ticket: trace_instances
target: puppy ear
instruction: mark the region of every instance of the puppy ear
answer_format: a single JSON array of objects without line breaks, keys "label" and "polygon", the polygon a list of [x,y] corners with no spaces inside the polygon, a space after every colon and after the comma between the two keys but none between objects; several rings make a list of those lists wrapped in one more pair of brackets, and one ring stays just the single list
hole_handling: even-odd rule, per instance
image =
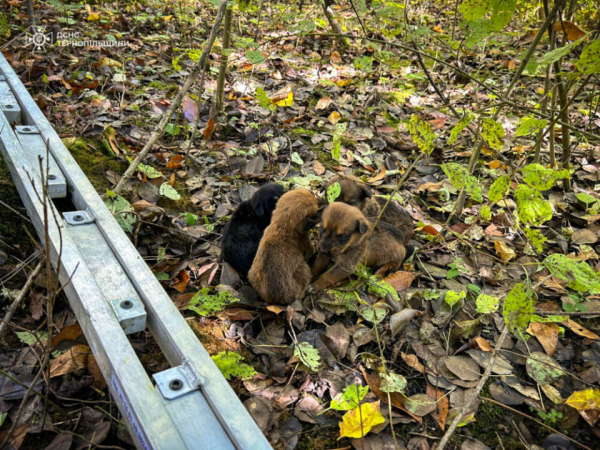
[{"label": "puppy ear", "polygon": [[361,185],[361,187],[363,198],[370,198],[373,196],[369,187],[364,185]]},{"label": "puppy ear", "polygon": [[255,213],[258,217],[262,217],[266,214],[265,207],[265,202],[263,201],[258,200],[256,201],[252,201],[252,205]]},{"label": "puppy ear", "polygon": [[361,234],[365,234],[369,229],[369,223],[365,220],[358,220],[358,229],[360,233]]}]

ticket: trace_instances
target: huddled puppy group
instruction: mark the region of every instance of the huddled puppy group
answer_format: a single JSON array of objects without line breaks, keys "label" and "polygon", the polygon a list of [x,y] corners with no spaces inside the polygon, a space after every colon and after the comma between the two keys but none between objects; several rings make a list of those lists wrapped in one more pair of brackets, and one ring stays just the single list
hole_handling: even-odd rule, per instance
[{"label": "huddled puppy group", "polygon": [[[385,265],[400,266],[407,255],[407,244],[413,232],[413,223],[409,213],[392,201],[377,221],[386,199],[372,197],[369,188],[350,180],[336,177],[327,184],[326,189],[335,182],[340,183],[340,193],[335,202],[323,207],[311,192],[303,189],[293,190],[286,193],[280,185],[270,184],[261,187],[249,201],[242,202],[226,226],[223,234],[221,259],[236,269],[242,278],[246,278],[261,297],[269,304],[290,304],[303,298],[306,291],[313,293],[330,287],[349,277],[361,263],[374,269]],[[307,262],[315,253],[308,232],[320,222],[318,254],[311,268]]]}]

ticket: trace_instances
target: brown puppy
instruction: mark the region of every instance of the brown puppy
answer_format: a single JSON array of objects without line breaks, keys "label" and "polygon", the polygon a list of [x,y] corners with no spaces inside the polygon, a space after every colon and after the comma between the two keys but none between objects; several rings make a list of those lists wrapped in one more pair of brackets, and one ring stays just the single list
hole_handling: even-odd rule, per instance
[{"label": "brown puppy", "polygon": [[[366,185],[360,184],[348,178],[335,177],[328,182],[325,188],[325,192],[334,182],[339,182],[341,189],[340,194],[336,200],[338,202],[342,202],[360,209],[368,220],[372,221],[376,220],[387,201],[387,199],[380,197],[373,198],[370,189]],[[380,220],[397,228],[403,235],[402,242],[408,243],[413,234],[413,221],[408,212],[392,200],[384,211]]]},{"label": "brown puppy", "polygon": [[401,265],[406,255],[406,249],[403,243],[404,235],[396,228],[384,222],[379,222],[369,236],[369,232],[375,224],[369,221],[359,209],[341,202],[333,202],[324,210],[320,229],[321,239],[319,254],[311,270],[313,276],[318,274],[333,260],[334,264],[332,268],[325,273],[309,287],[309,292],[316,292],[329,287],[345,279],[356,271],[357,266],[361,263],[369,267],[377,267],[389,264]]},{"label": "brown puppy", "polygon": [[276,304],[290,304],[304,296],[305,291],[311,280],[310,266],[304,261],[314,254],[314,249],[310,241],[308,232],[316,223],[318,219],[318,205],[315,196],[308,190],[299,189],[288,192],[279,199],[272,215],[271,223],[265,230],[256,255],[248,274],[248,278],[252,286],[267,303]]}]

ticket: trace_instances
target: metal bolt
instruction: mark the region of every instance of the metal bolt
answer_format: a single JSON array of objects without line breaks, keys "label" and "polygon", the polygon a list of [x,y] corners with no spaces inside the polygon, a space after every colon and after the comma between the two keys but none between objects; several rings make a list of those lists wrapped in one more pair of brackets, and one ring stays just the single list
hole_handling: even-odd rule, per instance
[{"label": "metal bolt", "polygon": [[13,105],[5,105],[6,110],[7,109],[12,109],[16,107]]},{"label": "metal bolt", "polygon": [[49,174],[48,177],[49,180],[56,180],[57,178],[57,176],[53,174]]},{"label": "metal bolt", "polygon": [[24,127],[23,126],[22,131],[27,132],[29,132],[33,130],[29,127]]},{"label": "metal bolt", "polygon": [[125,300],[120,303],[120,307],[123,309],[131,309],[134,305],[132,301],[130,300]]},{"label": "metal bolt", "polygon": [[75,214],[72,219],[77,222],[80,222],[84,220],[85,219],[83,215],[79,214]]},{"label": "metal bolt", "polygon": [[183,383],[182,381],[178,379],[173,379],[169,384],[169,388],[174,391],[177,391],[183,388]]}]

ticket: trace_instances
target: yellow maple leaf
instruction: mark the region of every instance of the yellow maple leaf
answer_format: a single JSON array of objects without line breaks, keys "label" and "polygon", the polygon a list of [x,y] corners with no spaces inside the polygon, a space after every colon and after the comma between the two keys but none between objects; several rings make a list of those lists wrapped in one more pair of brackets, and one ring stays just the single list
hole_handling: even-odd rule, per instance
[{"label": "yellow maple leaf", "polygon": [[600,411],[600,390],[596,389],[586,389],[588,390],[578,391],[574,392],[566,401],[566,404],[578,410],[593,410]]},{"label": "yellow maple leaf", "polygon": [[276,105],[281,106],[290,106],[293,104],[294,100],[293,92],[289,92],[288,96],[284,99],[276,102]]},{"label": "yellow maple leaf", "polygon": [[340,422],[340,437],[360,438],[367,434],[374,426],[386,422],[380,411],[380,401],[370,403],[365,403],[346,413],[343,417],[343,422]]},{"label": "yellow maple leaf", "polygon": [[87,18],[88,21],[98,21],[100,19],[100,15],[97,13],[93,13],[93,12],[89,14]]}]

